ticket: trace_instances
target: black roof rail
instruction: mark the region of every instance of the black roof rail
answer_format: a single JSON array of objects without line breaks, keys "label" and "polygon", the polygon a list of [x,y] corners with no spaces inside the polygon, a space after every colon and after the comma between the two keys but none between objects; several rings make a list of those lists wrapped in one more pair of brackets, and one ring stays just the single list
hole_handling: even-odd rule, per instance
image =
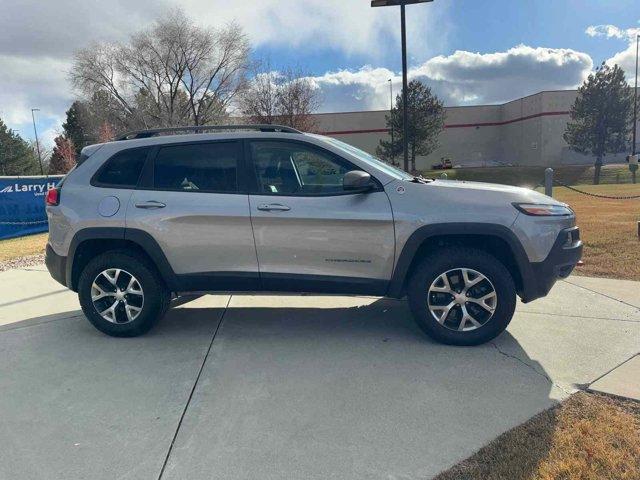
[{"label": "black roof rail", "polygon": [[302,132],[291,127],[281,125],[261,124],[251,124],[247,125],[214,125],[192,126],[161,128],[133,131],[123,134],[116,139],[116,141],[147,138],[169,134],[192,133],[201,133],[209,131],[242,130],[257,130],[263,132],[276,132],[301,134]]}]

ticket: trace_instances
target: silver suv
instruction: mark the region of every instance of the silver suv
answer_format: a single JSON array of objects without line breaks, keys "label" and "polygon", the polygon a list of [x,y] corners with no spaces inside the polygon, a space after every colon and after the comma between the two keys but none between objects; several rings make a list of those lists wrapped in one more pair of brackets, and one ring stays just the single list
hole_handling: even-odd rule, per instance
[{"label": "silver suv", "polygon": [[116,141],[84,148],[78,166],[46,197],[50,231],[45,260],[52,277],[77,293],[85,315],[96,328],[112,336],[133,336],[145,333],[164,315],[173,296],[202,292],[290,292],[407,297],[416,321],[423,331],[440,342],[458,345],[476,345],[494,338],[505,329],[513,316],[517,294],[525,303],[546,295],[557,279],[568,276],[580,258],[582,246],[573,211],[563,203],[525,188],[459,181],[433,180],[416,177],[389,166],[363,151],[332,138],[304,133],[286,127],[261,125],[234,127],[201,127],[133,132]]}]

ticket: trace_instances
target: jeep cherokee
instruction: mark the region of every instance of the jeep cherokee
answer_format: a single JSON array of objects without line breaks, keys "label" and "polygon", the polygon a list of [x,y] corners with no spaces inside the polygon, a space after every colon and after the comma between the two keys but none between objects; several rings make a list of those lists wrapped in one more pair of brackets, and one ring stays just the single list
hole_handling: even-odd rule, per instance
[{"label": "jeep cherokee", "polygon": [[526,188],[461,181],[431,180],[407,174],[354,147],[335,139],[274,125],[232,127],[191,127],[133,132],[116,141],[85,147],[77,166],[45,198],[50,229],[45,261],[52,277],[78,294],[83,313],[96,328],[111,336],[135,336],[147,332],[165,313],[173,296],[209,292],[294,292],[406,297],[419,328],[437,341],[458,345],[476,345],[493,339],[506,328],[514,313],[517,295],[526,303],[546,295],[558,278],[568,277],[581,256],[582,246],[574,212],[565,204]]}]

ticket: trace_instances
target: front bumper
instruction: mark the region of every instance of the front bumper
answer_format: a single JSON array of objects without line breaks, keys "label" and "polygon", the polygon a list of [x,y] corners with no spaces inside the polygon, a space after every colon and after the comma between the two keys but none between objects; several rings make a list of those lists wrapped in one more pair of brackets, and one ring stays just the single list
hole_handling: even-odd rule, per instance
[{"label": "front bumper", "polygon": [[62,285],[66,286],[66,269],[67,257],[58,255],[54,251],[53,249],[48,243],[46,247],[45,259],[45,263],[48,270],[53,278]]},{"label": "front bumper", "polygon": [[573,227],[562,230],[559,234],[553,246],[546,259],[541,262],[534,262],[530,263],[530,271],[523,274],[523,287],[522,300],[526,303],[536,299],[547,295],[557,280],[568,277],[571,273],[582,256],[583,246],[580,236],[580,232],[578,227]]}]

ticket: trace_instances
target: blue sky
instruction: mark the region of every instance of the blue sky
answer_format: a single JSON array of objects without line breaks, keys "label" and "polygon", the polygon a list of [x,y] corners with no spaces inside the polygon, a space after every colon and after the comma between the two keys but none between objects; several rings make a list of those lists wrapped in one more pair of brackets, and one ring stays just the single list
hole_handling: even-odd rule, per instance
[{"label": "blue sky", "polygon": [[[413,63],[424,61],[429,54],[446,55],[458,50],[486,53],[502,51],[519,44],[544,47],[569,48],[588,53],[597,64],[626,48],[627,42],[622,39],[607,39],[590,37],[584,33],[588,26],[610,24],[624,28],[639,27],[640,5],[637,1],[628,0],[436,0],[432,3],[407,7],[409,24],[416,24],[416,18],[436,15],[445,25],[434,25],[409,44],[409,54]],[[356,69],[368,63],[377,55],[349,54],[339,48],[324,48],[322,44],[305,46],[311,51],[281,45],[265,44],[256,48],[257,54],[281,60],[283,64],[299,62],[307,66],[312,74],[321,74],[328,70],[344,68]],[[391,50],[372,43],[371,50],[381,49],[377,64],[394,70],[401,70],[401,60],[398,39],[383,33],[378,44],[392,42],[396,48]],[[396,14],[399,29],[399,12],[397,8],[391,8]],[[363,1],[364,9],[368,1]]]},{"label": "blue sky", "polygon": [[[29,108],[39,107],[38,128],[48,143],[58,131],[66,109],[75,97],[67,78],[75,50],[96,41],[122,41],[171,7],[179,6],[201,24],[215,26],[234,19],[244,28],[251,40],[256,58],[268,58],[273,68],[297,66],[310,76],[321,93],[323,111],[339,111],[388,108],[388,81],[391,77],[398,92],[400,83],[399,9],[395,8],[370,9],[369,0],[112,0],[74,0],[22,1],[0,0],[0,68],[0,117],[26,137],[33,137]],[[448,105],[500,103],[545,89],[574,88],[601,61],[618,62],[631,74],[636,52],[630,41],[634,31],[640,27],[640,5],[637,0],[436,0],[432,3],[408,7],[410,75],[425,81]]]}]

